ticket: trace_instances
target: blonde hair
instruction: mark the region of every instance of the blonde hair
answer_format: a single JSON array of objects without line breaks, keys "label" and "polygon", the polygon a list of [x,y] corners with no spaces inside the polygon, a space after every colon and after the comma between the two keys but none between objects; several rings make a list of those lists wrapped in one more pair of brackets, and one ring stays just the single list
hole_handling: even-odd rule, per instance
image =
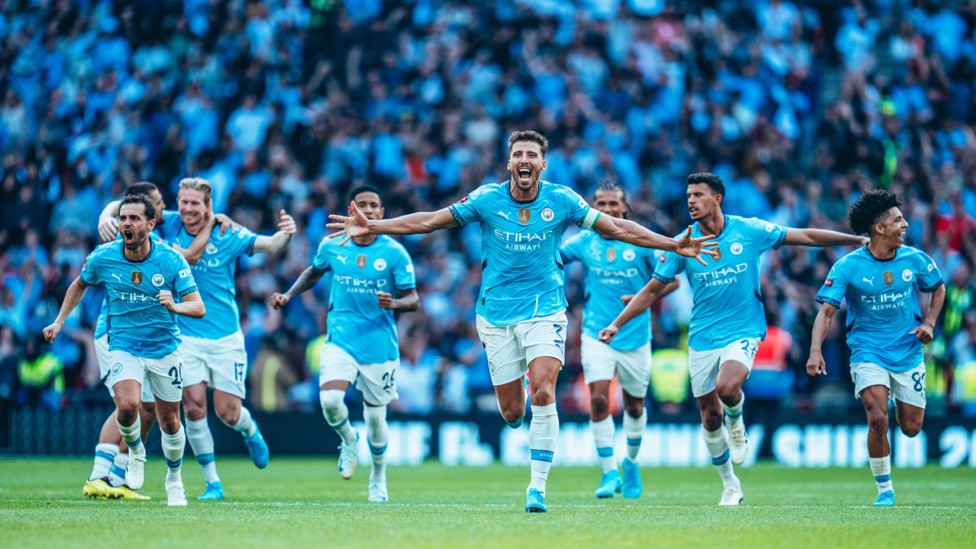
[{"label": "blonde hair", "polygon": [[179,187],[180,191],[185,190],[195,190],[200,192],[204,195],[204,204],[210,204],[212,196],[212,186],[210,182],[205,179],[197,177],[190,177],[180,180]]}]

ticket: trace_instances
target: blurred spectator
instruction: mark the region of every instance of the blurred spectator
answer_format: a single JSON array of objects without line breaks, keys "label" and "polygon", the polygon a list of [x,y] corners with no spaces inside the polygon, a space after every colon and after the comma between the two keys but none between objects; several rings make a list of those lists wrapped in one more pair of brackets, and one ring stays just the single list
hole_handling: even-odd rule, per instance
[{"label": "blurred spectator", "polygon": [[[976,52],[972,11],[924,1],[855,2],[851,7],[784,0],[700,3],[659,0],[511,2],[415,1],[301,2],[164,1],[158,2],[7,2],[0,34],[0,300],[0,324],[19,340],[46,322],[87,254],[98,244],[94,230],[96,212],[132,182],[152,179],[175,205],[175,184],[187,174],[208,178],[214,186],[214,206],[255,230],[273,230],[278,209],[285,207],[304,229],[282,262],[241,262],[238,296],[255,362],[262,338],[274,331],[280,339],[279,357],[298,380],[305,346],[321,333],[328,295],[320,289],[289,305],[281,325],[265,326],[265,291],[295,278],[326,232],[327,214],[344,211],[349,186],[368,181],[383,188],[388,216],[444,207],[483,182],[505,180],[505,136],[514,129],[537,128],[550,138],[546,178],[587,194],[600,178],[620,179],[633,197],[631,218],[661,233],[675,234],[688,224],[683,179],[694,170],[718,172],[732,190],[725,205],[730,214],[763,216],[780,223],[846,230],[847,207],[860,193],[883,184],[898,193],[911,223],[906,242],[927,251],[947,274],[976,263],[976,107]],[[403,239],[416,262],[418,290],[429,313],[409,325],[423,323],[430,342],[405,368],[405,400],[422,408],[494,410],[495,404],[478,338],[471,330],[479,273],[480,230],[473,225],[457,232]],[[803,346],[815,308],[812,295],[839,251],[794,250],[772,253],[763,265],[764,285],[783,289],[774,304],[798,348]],[[800,374],[794,381],[795,402],[830,401],[831,390],[846,391],[845,347],[839,332],[825,346],[833,379],[810,381]],[[687,295],[677,292],[655,310],[655,335],[671,346],[688,322]],[[54,349],[70,372],[93,371],[76,341]],[[75,321],[77,338],[91,327],[99,296],[91,292]],[[558,387],[571,392],[579,374],[571,348]],[[570,272],[566,292],[579,291],[579,273]],[[68,375],[65,383],[73,389],[87,377]],[[314,400],[315,372],[303,384]],[[790,352],[791,370],[802,360]]]}]

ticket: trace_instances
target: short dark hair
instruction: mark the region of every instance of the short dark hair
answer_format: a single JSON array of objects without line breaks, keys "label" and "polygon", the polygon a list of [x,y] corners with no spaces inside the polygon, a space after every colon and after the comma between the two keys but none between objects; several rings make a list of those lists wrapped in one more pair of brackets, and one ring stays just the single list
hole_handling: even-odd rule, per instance
[{"label": "short dark hair", "polygon": [[874,225],[881,221],[890,209],[902,206],[895,194],[887,190],[877,189],[865,193],[850,207],[848,218],[852,231],[856,234],[871,234],[871,230]]},{"label": "short dark hair", "polygon": [[548,139],[540,133],[533,130],[516,130],[511,133],[508,141],[510,154],[514,145],[519,142],[527,141],[536,143],[540,145],[542,156],[545,157],[548,149]]},{"label": "short dark hair", "polygon": [[359,194],[367,192],[371,193],[375,193],[380,199],[382,205],[383,196],[382,192],[376,187],[370,184],[363,184],[358,186],[357,186],[350,191],[349,196],[350,201],[355,202],[355,199]]},{"label": "short dark hair", "polygon": [[126,204],[142,204],[145,209],[146,220],[155,220],[156,212],[151,199],[147,194],[127,194],[122,200],[119,206],[119,213],[122,206]]},{"label": "short dark hair", "polygon": [[689,175],[686,182],[687,185],[698,184],[704,184],[708,185],[714,194],[725,195],[725,187],[720,177],[714,174],[706,172],[702,172]]},{"label": "short dark hair", "polygon": [[153,183],[145,181],[134,183],[128,186],[125,192],[125,196],[136,194],[141,194],[151,196],[151,192],[158,191],[158,187]]}]

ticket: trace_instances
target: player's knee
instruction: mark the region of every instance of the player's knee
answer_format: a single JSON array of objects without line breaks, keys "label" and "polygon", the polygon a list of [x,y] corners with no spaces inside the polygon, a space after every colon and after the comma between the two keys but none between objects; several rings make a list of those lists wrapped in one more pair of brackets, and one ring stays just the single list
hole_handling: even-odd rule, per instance
[{"label": "player's knee", "polygon": [[591,415],[602,417],[606,416],[609,410],[609,399],[607,395],[591,393],[590,402]]},{"label": "player's knee", "polygon": [[554,402],[554,387],[548,385],[541,384],[531,387],[531,393],[530,400],[533,405],[546,405]]},{"label": "player's knee", "polygon": [[207,412],[205,405],[201,405],[188,401],[184,401],[183,405],[186,418],[191,421],[198,421],[206,418]]},{"label": "player's knee", "polygon": [[709,431],[715,431],[721,428],[723,423],[723,415],[720,413],[712,411],[702,412],[702,424],[705,429]]},{"label": "player's knee", "polygon": [[320,392],[320,403],[321,407],[324,412],[330,412],[338,410],[343,404],[345,394],[344,391],[334,390],[325,390]]},{"label": "player's knee", "polygon": [[231,403],[215,403],[215,410],[220,420],[227,425],[233,425],[238,421],[240,414],[240,404],[235,405]]},{"label": "player's knee", "polygon": [[868,416],[868,425],[870,430],[877,432],[887,432],[888,428],[888,416],[884,413],[873,413]]},{"label": "player's knee", "polygon": [[502,417],[506,422],[511,424],[519,421],[523,417],[525,412],[524,408],[520,410],[513,408],[507,408],[501,410]]},{"label": "player's knee", "polygon": [[718,396],[721,401],[727,404],[732,403],[734,404],[738,402],[741,392],[741,388],[738,384],[725,382],[727,383],[720,383],[716,385],[716,391]]},{"label": "player's knee", "polygon": [[180,428],[180,423],[178,414],[165,417],[159,417],[158,421],[161,431],[167,434],[176,434]]},{"label": "player's knee", "polygon": [[907,420],[900,423],[900,428],[903,434],[909,437],[914,437],[920,433],[922,426],[921,421],[911,420]]},{"label": "player's knee", "polygon": [[634,418],[639,418],[643,414],[644,410],[644,401],[639,401],[637,402],[629,402],[625,403],[625,412],[629,417]]}]

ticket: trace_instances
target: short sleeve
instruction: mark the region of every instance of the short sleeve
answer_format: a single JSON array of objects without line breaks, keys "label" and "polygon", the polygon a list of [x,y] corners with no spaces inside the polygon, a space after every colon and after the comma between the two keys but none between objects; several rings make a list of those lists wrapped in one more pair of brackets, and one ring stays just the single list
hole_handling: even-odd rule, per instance
[{"label": "short sleeve", "polygon": [[573,190],[567,187],[563,187],[559,190],[563,200],[567,218],[580,227],[587,229],[592,229],[600,215],[598,211],[590,207],[586,200]]},{"label": "short sleeve", "polygon": [[488,193],[488,187],[483,186],[476,189],[469,194],[453,204],[449,206],[449,210],[452,214],[459,225],[463,226],[468,223],[481,221],[482,217],[480,208]]},{"label": "short sleeve", "polygon": [[180,298],[199,290],[187,261],[179,252],[174,254],[175,259],[174,264],[177,270],[174,287]]},{"label": "short sleeve", "polygon": [[81,279],[86,285],[91,286],[98,285],[101,281],[98,276],[97,263],[98,261],[96,251],[92,251],[86,258],[83,264],[80,276]]},{"label": "short sleeve", "polygon": [[312,261],[312,267],[317,270],[323,272],[331,270],[330,261],[329,263],[330,255],[327,248],[327,244],[329,240],[329,236],[325,236],[322,240]]},{"label": "short sleeve", "polygon": [[824,283],[814,300],[820,303],[828,303],[836,307],[840,307],[841,303],[845,296],[847,283],[842,263],[836,263],[830,270]]},{"label": "short sleeve", "polygon": [[396,247],[394,256],[396,260],[393,271],[394,283],[395,288],[399,291],[406,291],[416,288],[416,284],[414,267],[411,259],[408,253],[401,247]]},{"label": "short sleeve", "polygon": [[254,245],[257,235],[249,229],[245,227],[240,227],[236,233],[235,244],[235,257],[239,256],[243,254],[252,255],[254,252]]},{"label": "short sleeve", "polygon": [[563,242],[560,248],[560,254],[564,264],[576,261],[580,261],[582,257],[583,246],[581,234],[576,234]]},{"label": "short sleeve", "polygon": [[652,277],[666,283],[670,283],[674,281],[677,275],[684,270],[685,264],[684,258],[672,252],[664,252],[658,259]]},{"label": "short sleeve", "polygon": [[918,264],[916,269],[916,273],[919,289],[926,293],[931,292],[943,284],[943,278],[940,271],[930,256],[921,251],[916,255]]},{"label": "short sleeve", "polygon": [[780,247],[783,243],[787,233],[787,229],[779,225],[755,218],[744,218],[743,222],[748,227],[752,242],[759,247],[758,252]]}]

